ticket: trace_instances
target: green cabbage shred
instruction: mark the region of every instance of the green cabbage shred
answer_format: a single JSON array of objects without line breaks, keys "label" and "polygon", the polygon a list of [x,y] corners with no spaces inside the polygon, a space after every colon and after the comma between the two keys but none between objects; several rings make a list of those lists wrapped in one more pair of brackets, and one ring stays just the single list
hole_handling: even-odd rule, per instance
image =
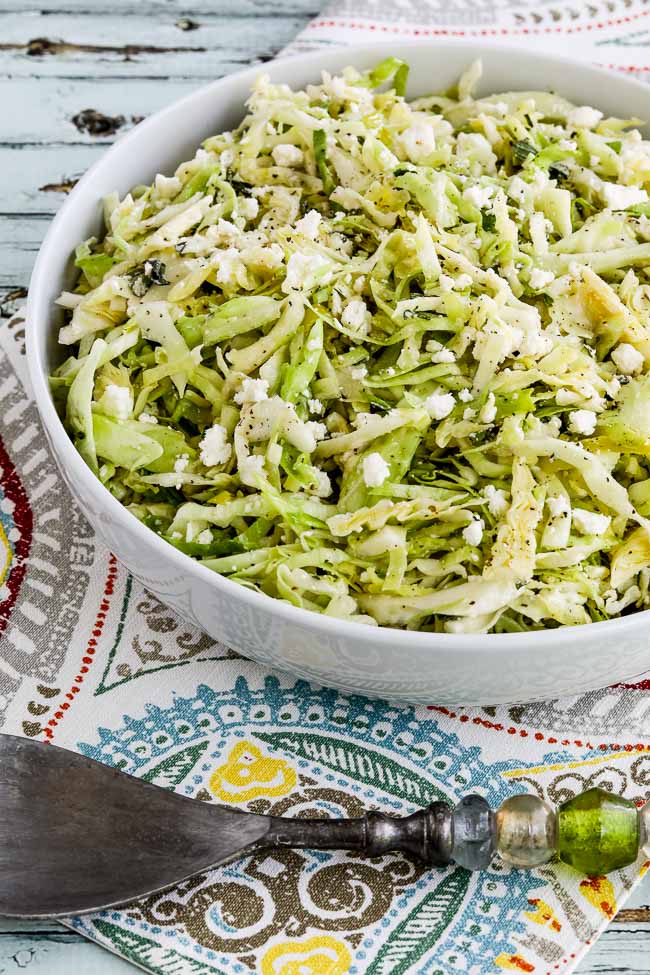
[{"label": "green cabbage shred", "polygon": [[58,339],[69,355],[52,376],[52,391],[74,444],[104,485],[128,510],[175,548],[246,587],[325,615],[372,624],[447,633],[515,632],[604,620],[650,605],[650,147],[630,120],[610,118],[544,91],[476,95],[481,63],[471,65],[452,92],[406,100],[408,64],[390,57],[366,73],[350,68],[296,93],[261,76],[251,94],[245,118],[235,130],[212,136],[172,175],[104,200],[105,233],[77,247],[78,284],[59,298],[66,318]]}]

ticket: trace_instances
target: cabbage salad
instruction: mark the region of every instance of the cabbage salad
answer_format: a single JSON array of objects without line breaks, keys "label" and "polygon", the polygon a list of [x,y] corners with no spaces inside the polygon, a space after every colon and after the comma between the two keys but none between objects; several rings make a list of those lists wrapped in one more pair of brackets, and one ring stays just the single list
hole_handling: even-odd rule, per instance
[{"label": "cabbage salad", "polygon": [[171,545],[241,585],[328,616],[386,626],[442,632],[509,632],[601,621],[649,605],[650,561],[650,210],[650,147],[631,120],[608,117],[549,92],[510,92],[475,98],[481,63],[471,65],[452,91],[406,101],[407,64],[391,57],[365,73],[349,68],[299,92],[260,77],[239,128],[210,137],[175,173],[104,200],[105,236],[77,247],[78,286],[58,299],[67,316],[58,339],[71,353],[50,380],[68,430],[83,459],[120,503]]}]

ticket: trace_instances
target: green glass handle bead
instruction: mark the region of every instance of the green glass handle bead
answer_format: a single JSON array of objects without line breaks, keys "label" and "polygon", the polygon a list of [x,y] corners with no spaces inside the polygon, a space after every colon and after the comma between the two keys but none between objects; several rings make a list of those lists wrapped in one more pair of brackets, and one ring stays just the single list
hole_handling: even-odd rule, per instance
[{"label": "green glass handle bead", "polygon": [[561,861],[588,875],[599,875],[608,873],[631,864],[636,860],[640,849],[640,819],[639,812],[634,802],[598,788],[593,788],[563,803],[558,809],[558,856]]},{"label": "green glass handle bead", "polygon": [[650,858],[650,802],[638,809],[635,802],[599,788],[593,788],[564,802],[557,809],[536,795],[520,794],[507,799],[495,813],[496,851],[503,861],[511,866],[530,868],[556,859],[589,876],[603,875],[633,864],[641,852]]}]

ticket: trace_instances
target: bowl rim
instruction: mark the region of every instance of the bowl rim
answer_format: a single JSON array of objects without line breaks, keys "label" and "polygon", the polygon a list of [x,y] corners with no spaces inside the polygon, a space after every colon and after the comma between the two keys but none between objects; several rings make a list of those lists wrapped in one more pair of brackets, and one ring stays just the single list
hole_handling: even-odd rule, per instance
[{"label": "bowl rim", "polygon": [[[583,644],[593,636],[604,637],[613,629],[619,635],[649,621],[650,610],[641,610],[627,616],[568,627],[511,633],[439,633],[363,624],[311,611],[245,587],[217,573],[170,545],[144,525],[115,498],[85,463],[73,444],[55,408],[37,338],[39,320],[49,322],[50,306],[42,293],[44,272],[57,252],[58,228],[72,210],[86,185],[92,182],[96,170],[122,153],[149,128],[154,128],[202,95],[235,79],[254,78],[268,69],[269,65],[253,65],[200,86],[149,116],[114,142],[85,172],[54,216],[37,254],[30,279],[26,309],[26,359],[34,398],[45,432],[57,445],[57,460],[65,465],[72,479],[81,481],[123,530],[140,537],[178,570],[193,575],[256,609],[317,632],[375,646],[400,642],[413,648],[452,652],[456,655],[520,648],[519,652],[537,653],[565,638],[568,629],[575,644]],[[483,41],[434,39],[430,40],[399,40],[399,49],[454,49],[467,52],[468,59],[486,53],[507,56],[526,54],[527,59],[553,67],[577,69],[596,81],[611,82],[613,75],[619,83],[648,96],[648,86],[637,79],[619,75],[615,71],[573,58]],[[370,55],[395,54],[395,43],[382,42],[324,48],[326,54],[347,52],[350,61]],[[313,68],[315,77],[320,71],[318,50],[303,54],[276,57],[270,64],[284,63]]]}]

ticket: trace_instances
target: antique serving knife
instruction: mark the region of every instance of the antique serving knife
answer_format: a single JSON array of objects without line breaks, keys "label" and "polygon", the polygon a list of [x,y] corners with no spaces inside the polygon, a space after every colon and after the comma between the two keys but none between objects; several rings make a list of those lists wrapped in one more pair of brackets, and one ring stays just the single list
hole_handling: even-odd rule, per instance
[{"label": "antique serving knife", "polygon": [[471,869],[486,869],[497,851],[505,861],[523,867],[548,861],[556,855],[586,872],[603,872],[633,862],[647,840],[648,806],[638,812],[633,802],[593,789],[555,809],[535,795],[513,796],[495,814],[480,795],[465,796],[455,807],[440,801],[399,820],[373,811],[358,819],[292,819],[247,813],[179,795],[72,752],[51,745],[0,734],[0,914],[15,917],[71,916],[133,901],[235,858],[268,847],[281,847],[354,850],[371,857],[398,850],[438,867],[454,862]]}]

